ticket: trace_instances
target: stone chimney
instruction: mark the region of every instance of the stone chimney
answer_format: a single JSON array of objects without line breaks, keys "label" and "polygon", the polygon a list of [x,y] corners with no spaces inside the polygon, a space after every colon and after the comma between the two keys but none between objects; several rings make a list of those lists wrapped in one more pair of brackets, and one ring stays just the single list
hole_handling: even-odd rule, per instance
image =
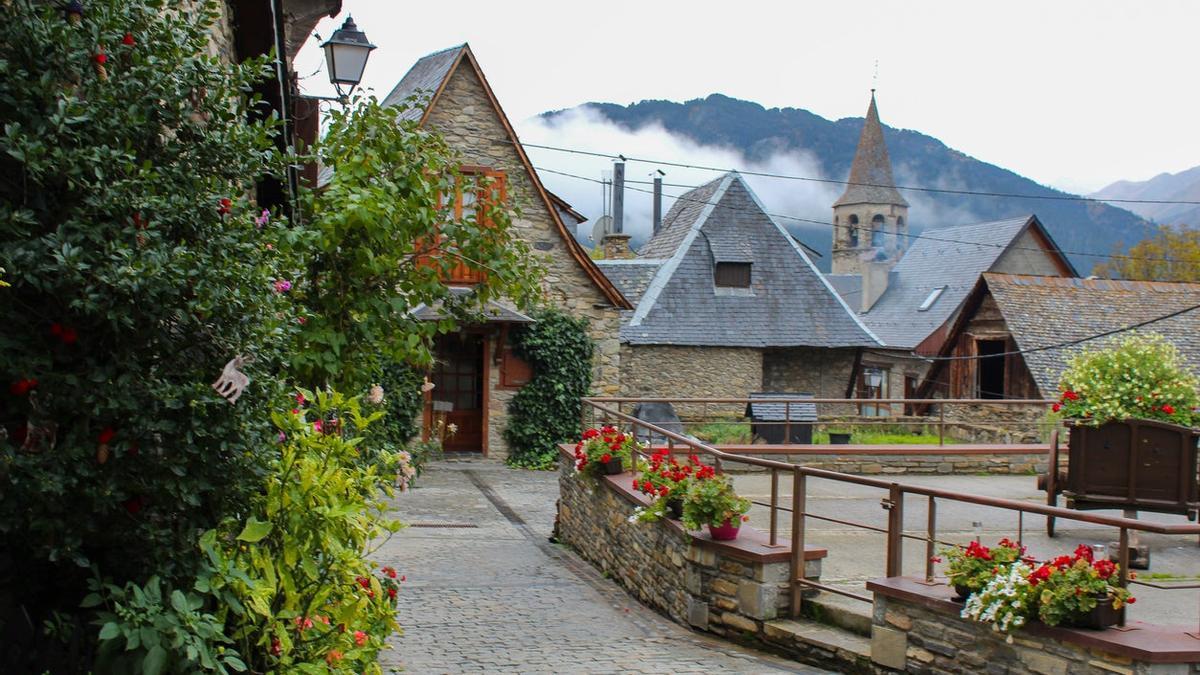
[{"label": "stone chimney", "polygon": [[652,234],[657,235],[661,229],[662,213],[662,186],[663,188],[662,176],[656,174],[653,178],[653,191]]},{"label": "stone chimney", "polygon": [[629,243],[632,236],[621,232],[613,232],[604,236],[602,240],[602,248],[604,259],[610,260],[621,259],[632,259],[634,255]]},{"label": "stone chimney", "polygon": [[888,288],[893,261],[885,260],[870,260],[861,262],[862,267],[861,284],[861,313],[868,312]]}]

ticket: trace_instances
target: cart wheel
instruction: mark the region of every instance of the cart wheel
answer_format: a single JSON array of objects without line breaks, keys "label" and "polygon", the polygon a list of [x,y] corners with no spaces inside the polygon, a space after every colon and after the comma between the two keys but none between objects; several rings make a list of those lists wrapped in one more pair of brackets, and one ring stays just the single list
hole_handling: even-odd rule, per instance
[{"label": "cart wheel", "polygon": [[[1047,536],[1051,538],[1055,537],[1055,530],[1056,516],[1046,516],[1046,526]],[[1048,491],[1047,494],[1046,502],[1048,506],[1057,507],[1057,494],[1053,491]]]}]

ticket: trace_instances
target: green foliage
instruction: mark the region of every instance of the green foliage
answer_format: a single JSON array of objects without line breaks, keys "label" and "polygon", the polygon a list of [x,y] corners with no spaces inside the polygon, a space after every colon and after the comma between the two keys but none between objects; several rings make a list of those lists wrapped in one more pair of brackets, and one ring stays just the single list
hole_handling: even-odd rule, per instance
[{"label": "green foliage", "polygon": [[[293,365],[301,381],[316,386],[330,385],[345,391],[360,391],[370,384],[370,378],[390,363],[430,364],[430,338],[455,329],[459,322],[480,318],[485,302],[502,296],[527,307],[539,291],[540,269],[526,244],[515,234],[507,207],[498,199],[480,200],[479,216],[456,217],[450,198],[467,179],[458,173],[459,162],[441,137],[412,120],[402,119],[403,106],[382,106],[373,98],[359,99],[344,109],[331,111],[327,134],[315,151],[322,164],[333,168],[332,180],[323,189],[305,194],[303,211],[311,215],[295,244],[304,261],[292,293],[304,307],[306,321],[293,354]],[[464,262],[487,271],[482,281],[464,293],[456,293],[441,279],[448,279],[452,269]],[[441,308],[442,320],[419,321],[410,312],[421,304]],[[492,184],[465,188],[492,194]]]},{"label": "green foliage", "polygon": [[196,593],[175,589],[163,589],[160,579],[154,576],[143,587],[131,582],[122,587],[91,579],[92,592],[83,601],[85,607],[103,606],[94,623],[99,627],[100,650],[96,664],[97,672],[141,674],[212,672],[216,673],[245,672],[246,666],[236,651],[228,647],[233,642],[223,633],[224,623],[203,610],[206,598]]},{"label": "green foliage", "polygon": [[1186,367],[1176,347],[1157,334],[1133,335],[1112,339],[1102,347],[1085,350],[1070,359],[1060,381],[1061,397],[1052,409],[1065,417],[1079,419],[1094,424],[1132,418],[1153,419],[1188,426],[1200,424],[1200,396],[1197,392],[1198,380]]},{"label": "green foliage", "polygon": [[1038,616],[1045,624],[1053,626],[1077,621],[1085,616],[1101,603],[1108,603],[1116,610],[1133,601],[1129,590],[1118,585],[1118,574],[1119,566],[1106,559],[1094,560],[1076,555],[1071,561],[1065,560],[1066,556],[1061,557],[1057,564],[1049,563],[1032,572],[1031,576],[1036,579],[1042,571],[1046,571],[1044,579],[1036,585],[1036,596],[1038,604]]},{"label": "green foliage", "polygon": [[[94,0],[76,26],[55,3],[17,1],[0,7],[0,265],[10,286],[0,290],[0,379],[0,535],[8,545],[0,545],[0,591],[35,617],[79,605],[92,563],[117,583],[158,573],[171,579],[192,573],[195,533],[244,506],[259,477],[258,452],[266,446],[268,402],[278,393],[272,379],[292,328],[288,299],[271,287],[280,274],[275,251],[287,229],[277,220],[260,228],[245,198],[258,178],[283,166],[272,147],[272,123],[249,123],[252,85],[272,72],[265,58],[230,67],[207,54],[215,3],[184,11],[163,0]],[[240,354],[255,357],[245,369],[253,384],[233,406],[211,389],[226,362]],[[8,643],[37,649],[36,642],[9,637]]]},{"label": "green foliage", "polygon": [[980,591],[991,579],[997,569],[1006,569],[1021,559],[1024,550],[1020,545],[1005,538],[994,547],[987,547],[974,540],[967,546],[952,546],[944,548],[940,551],[947,564],[945,572],[952,585],[965,588],[971,592]]},{"label": "green foliage", "polygon": [[534,314],[536,322],[522,327],[512,333],[514,352],[532,366],[534,376],[511,400],[508,408],[510,417],[504,435],[510,451],[507,461],[514,466],[543,469],[555,467],[558,444],[578,439],[580,432],[581,400],[587,393],[591,383],[594,344],[587,333],[587,320],[575,318],[555,309],[544,309]]},{"label": "green foliage", "polygon": [[383,413],[363,414],[357,398],[346,398],[335,392],[303,393],[311,407],[272,416],[284,437],[260,495],[245,516],[228,520],[201,536],[201,547],[212,570],[197,582],[197,590],[211,594],[218,600],[218,616],[253,672],[311,672],[380,673],[376,657],[386,637],[399,628],[394,618],[396,587],[391,575],[377,576],[366,559],[373,541],[401,527],[385,515],[397,458],[380,452],[373,464],[360,461],[358,446],[368,429]]},{"label": "green foliage", "polygon": [[751,509],[750,500],[740,496],[735,492],[731,478],[726,473],[701,480],[693,481],[688,488],[684,500],[682,521],[688,529],[695,530],[705,525],[719,526],[728,520],[736,521]]}]

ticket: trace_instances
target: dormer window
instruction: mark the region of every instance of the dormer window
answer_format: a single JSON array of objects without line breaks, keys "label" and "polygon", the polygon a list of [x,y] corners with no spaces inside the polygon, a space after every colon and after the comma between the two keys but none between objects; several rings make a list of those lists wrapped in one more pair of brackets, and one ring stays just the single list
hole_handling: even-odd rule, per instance
[{"label": "dormer window", "polygon": [[943,285],[932,290],[919,307],[918,306],[918,311],[928,311],[936,302],[940,297],[942,293],[946,290],[947,286]]},{"label": "dormer window", "polygon": [[717,288],[749,288],[751,280],[751,264],[747,262],[716,262],[714,269],[714,283]]}]

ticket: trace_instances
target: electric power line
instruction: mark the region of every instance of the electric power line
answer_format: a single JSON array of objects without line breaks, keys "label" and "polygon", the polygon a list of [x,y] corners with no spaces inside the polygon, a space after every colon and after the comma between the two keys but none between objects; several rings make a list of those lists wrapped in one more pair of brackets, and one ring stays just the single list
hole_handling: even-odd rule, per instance
[{"label": "electric power line", "polygon": [[[610,159],[724,173],[733,172],[751,176],[850,186],[875,187],[930,193],[1015,199],[1034,199],[1056,201],[1069,201],[1101,203],[1154,204],[1165,205],[1200,205],[1200,200],[1106,199],[1065,194],[1059,195],[1041,195],[916,186],[908,186],[855,182],[831,179],[757,171],[732,169],[670,161],[635,157],[532,143],[520,143],[525,147]],[[489,140],[508,140],[506,139],[485,139]]]},{"label": "electric power line", "polygon": [[[1095,258],[1177,263],[1191,265],[1200,265],[1200,261],[1162,257],[1131,256],[1124,254],[1105,254],[1056,248],[1052,249],[1005,244],[959,240],[925,234],[896,233],[896,237],[903,237],[907,239],[922,239],[939,242],[973,246],[1042,252],[1049,250],[1065,256],[1070,255]],[[824,226],[836,229],[859,229],[849,225],[842,225],[819,220],[783,214],[772,213],[726,205],[681,195],[663,194],[664,197],[746,213],[763,213],[771,217]],[[603,180],[557,170],[535,166],[535,170],[580,180],[599,183]],[[648,194],[653,194],[652,190],[627,186],[627,189]],[[685,185],[672,184],[676,187],[690,187]],[[646,183],[643,181],[625,181],[629,182]],[[668,223],[663,229],[672,224]]]}]

